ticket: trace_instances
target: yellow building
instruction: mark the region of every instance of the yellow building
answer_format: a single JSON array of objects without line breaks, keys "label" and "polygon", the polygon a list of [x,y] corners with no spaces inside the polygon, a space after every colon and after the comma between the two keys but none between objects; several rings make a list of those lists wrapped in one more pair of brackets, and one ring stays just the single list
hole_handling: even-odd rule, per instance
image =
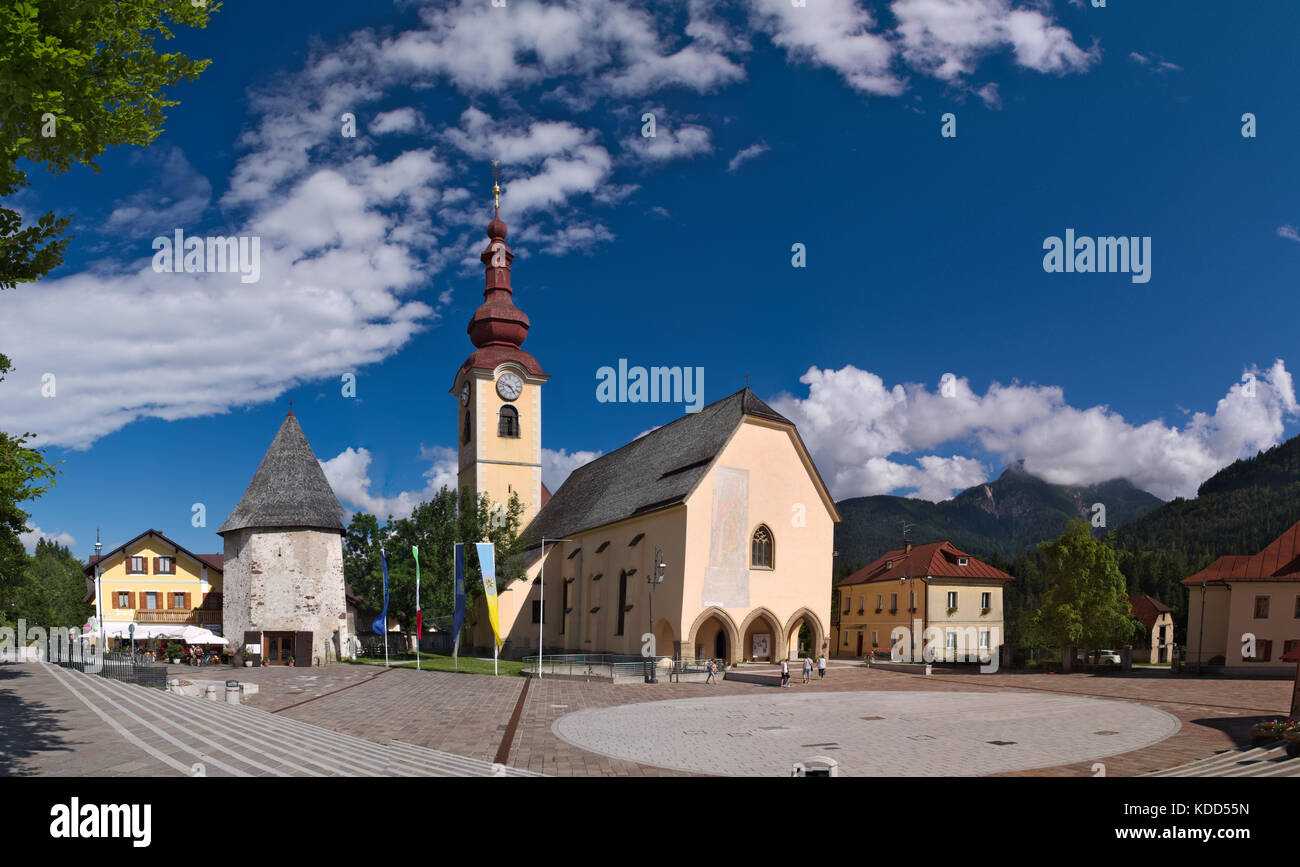
[{"label": "yellow building", "polygon": [[1183,580],[1189,591],[1186,664],[1224,667],[1230,672],[1289,673],[1292,667],[1281,661],[1281,656],[1300,646],[1300,523],[1295,524],[1256,555],[1224,555],[1200,572]]},{"label": "yellow building", "polygon": [[87,603],[95,605],[97,617],[109,635],[125,628],[132,622],[139,624],[197,625],[222,634],[222,580],[223,558],[222,554],[194,554],[155,530],[150,529],[103,555],[93,555],[84,569],[87,579]]},{"label": "yellow building", "polygon": [[960,656],[995,657],[1004,641],[1003,587],[1013,577],[973,557],[945,541],[916,546],[908,542],[838,582],[840,611],[832,655],[847,658],[861,658],[877,652],[889,653],[894,646],[893,632],[897,627],[908,630],[902,646],[909,651],[913,660],[922,660],[926,641],[936,645],[935,659],[954,661]]},{"label": "yellow building", "polygon": [[[499,612],[506,657],[536,653],[540,643],[547,651],[771,660],[802,651],[817,654],[828,648],[833,536],[839,514],[794,425],[746,389],[679,418],[575,470],[549,499],[541,481],[541,388],[548,378],[536,360],[520,348],[529,327],[528,317],[514,305],[505,225],[496,217],[488,227],[489,244],[482,254],[486,276],[485,299],[467,328],[476,349],[455,376],[461,484],[501,505],[515,492],[523,503],[528,552],[526,577],[499,587]],[[481,597],[472,629],[462,642],[490,652],[492,633]]]}]

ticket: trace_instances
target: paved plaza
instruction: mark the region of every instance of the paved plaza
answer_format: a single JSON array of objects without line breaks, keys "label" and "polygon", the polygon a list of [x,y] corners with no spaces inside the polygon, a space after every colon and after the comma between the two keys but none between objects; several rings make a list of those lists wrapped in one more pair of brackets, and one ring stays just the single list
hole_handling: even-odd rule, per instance
[{"label": "paved plaza", "polygon": [[[0,775],[112,776],[117,775],[182,775],[205,754],[242,773],[415,773],[398,749],[428,773],[489,770],[497,760],[512,768],[555,776],[663,776],[789,772],[791,763],[821,753],[838,760],[849,774],[995,774],[1025,776],[1094,776],[1099,761],[1111,777],[1167,771],[1248,744],[1250,724],[1288,714],[1292,684],[1284,681],[1176,678],[1162,672],[1102,676],[1026,674],[917,676],[837,662],[825,678],[779,690],[768,680],[618,685],[553,678],[534,680],[341,664],[317,668],[169,668],[172,677],[245,681],[259,686],[229,730],[201,700],[117,683],[107,689],[95,678],[32,663],[0,665]],[[273,748],[300,739],[333,746],[317,755],[338,760],[326,768],[298,761]],[[735,757],[715,762],[702,749]],[[125,725],[126,734],[115,729],[104,716]],[[209,775],[228,772],[209,764]]]},{"label": "paved plaza", "polygon": [[776,776],[790,773],[793,764],[819,754],[835,759],[843,776],[979,776],[1094,759],[1139,749],[1174,735],[1182,724],[1170,713],[1133,703],[1054,695],[930,692],[881,692],[800,693],[777,689],[766,694],[677,700],[576,711],[555,721],[554,733],[573,746],[626,760],[696,773],[743,776]]}]

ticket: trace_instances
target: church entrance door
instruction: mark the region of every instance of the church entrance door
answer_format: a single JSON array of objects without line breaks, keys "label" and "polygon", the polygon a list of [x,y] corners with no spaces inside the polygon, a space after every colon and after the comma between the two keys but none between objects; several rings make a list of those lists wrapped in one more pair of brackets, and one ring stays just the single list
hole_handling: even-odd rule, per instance
[{"label": "church entrance door", "polygon": [[275,665],[287,665],[293,654],[293,648],[294,632],[266,632],[263,639],[263,657],[268,664]]}]

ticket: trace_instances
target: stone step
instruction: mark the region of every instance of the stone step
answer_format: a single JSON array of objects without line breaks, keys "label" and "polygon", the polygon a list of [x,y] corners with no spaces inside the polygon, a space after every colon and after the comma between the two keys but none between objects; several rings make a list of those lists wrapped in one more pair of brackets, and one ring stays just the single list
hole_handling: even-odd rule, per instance
[{"label": "stone step", "polygon": [[148,752],[178,770],[201,763],[207,776],[544,776],[536,773],[508,767],[498,768],[491,762],[394,741],[381,744],[250,707],[172,693],[49,666],[56,676],[103,718],[110,719]]}]

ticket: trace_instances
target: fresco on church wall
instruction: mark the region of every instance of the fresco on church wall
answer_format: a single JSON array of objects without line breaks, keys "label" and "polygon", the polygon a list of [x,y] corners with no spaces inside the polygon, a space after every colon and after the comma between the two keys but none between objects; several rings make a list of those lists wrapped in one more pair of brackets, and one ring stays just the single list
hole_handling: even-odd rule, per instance
[{"label": "fresco on church wall", "polygon": [[709,565],[706,569],[703,586],[702,603],[703,607],[749,608],[749,582],[747,542],[749,489],[749,475],[747,469],[719,467],[713,473],[713,498],[710,537]]}]

